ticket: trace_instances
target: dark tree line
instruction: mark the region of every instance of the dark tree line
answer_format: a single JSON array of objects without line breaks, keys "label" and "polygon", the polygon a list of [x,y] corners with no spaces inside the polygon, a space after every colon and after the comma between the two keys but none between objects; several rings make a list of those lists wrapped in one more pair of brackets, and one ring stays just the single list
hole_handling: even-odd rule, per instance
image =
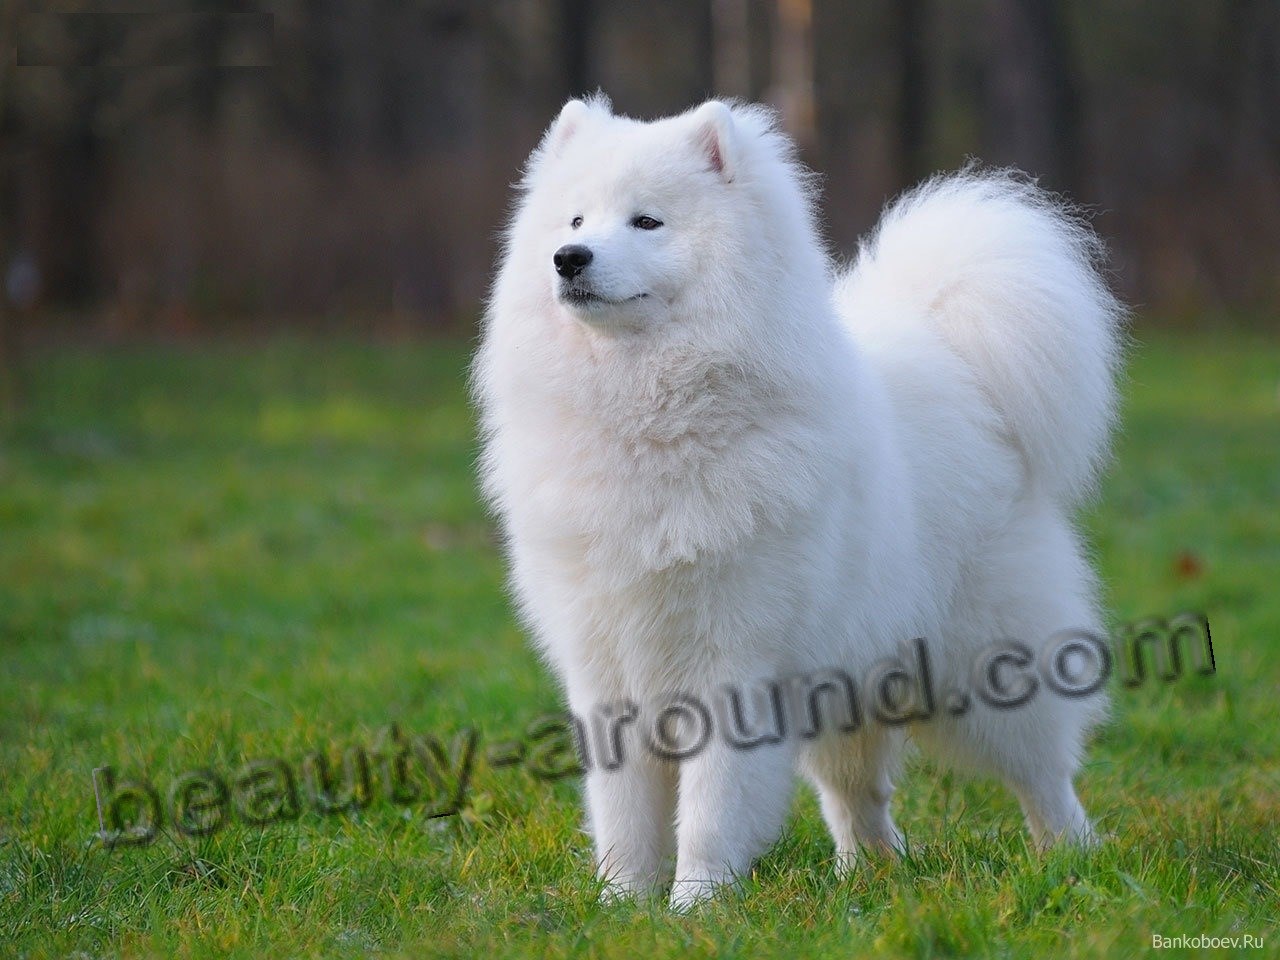
[{"label": "dark tree line", "polygon": [[[639,116],[670,112],[714,94],[772,101],[824,179],[826,225],[835,246],[847,253],[888,197],[936,169],[957,166],[968,156],[1020,166],[1106,212],[1098,224],[1113,242],[1128,296],[1174,311],[1276,303],[1280,246],[1280,5],[1271,0],[1117,0],[1105,9],[1057,0],[720,0],[605,3],[601,0],[388,0],[365,4],[318,0],[170,4],[164,14],[122,14],[90,2],[50,12],[4,0],[2,30],[10,56],[0,69],[0,267],[23,259],[38,266],[43,306],[80,306],[121,332],[180,329],[250,317],[393,317],[405,325],[466,323],[483,293],[511,180],[538,134],[565,96],[603,88],[619,109]],[[0,347],[12,342],[17,310],[8,304]]]}]

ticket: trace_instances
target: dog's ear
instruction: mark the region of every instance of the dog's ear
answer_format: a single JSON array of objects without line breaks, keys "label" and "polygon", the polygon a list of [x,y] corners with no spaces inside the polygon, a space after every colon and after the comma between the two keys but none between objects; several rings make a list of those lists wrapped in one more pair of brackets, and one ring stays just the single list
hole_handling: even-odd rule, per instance
[{"label": "dog's ear", "polygon": [[737,172],[738,150],[733,116],[729,107],[721,101],[712,100],[705,103],[693,111],[691,118],[694,128],[694,142],[706,159],[711,169],[718,173],[727,182],[732,182]]},{"label": "dog's ear", "polygon": [[559,155],[565,146],[590,118],[592,107],[582,100],[572,99],[565,103],[558,116],[546,133],[543,142],[543,152],[552,155]]}]

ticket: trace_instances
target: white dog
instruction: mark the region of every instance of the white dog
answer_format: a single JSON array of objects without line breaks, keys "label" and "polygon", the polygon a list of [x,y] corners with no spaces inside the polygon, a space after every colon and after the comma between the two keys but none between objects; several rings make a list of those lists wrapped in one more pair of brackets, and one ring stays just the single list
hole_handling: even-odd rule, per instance
[{"label": "white dog", "polygon": [[[899,850],[903,842],[887,808],[906,733],[940,760],[1000,777],[1017,794],[1037,843],[1094,838],[1072,784],[1087,731],[1106,711],[1100,683],[1068,697],[1036,681],[1029,666],[1062,630],[1099,631],[1094,579],[1069,518],[1106,457],[1124,314],[1096,270],[1100,246],[1091,231],[1022,177],[971,171],[932,180],[894,204],[849,271],[835,271],[817,229],[810,178],[766,109],[714,102],[652,124],[614,115],[606,99],[568,102],[529,160],[488,311],[473,384],[483,414],[485,490],[505,526],[515,595],[577,718],[603,718],[584,786],[599,867],[608,894],[656,891],[673,879],[672,904],[683,907],[745,872],[782,829],[797,768],[814,783],[842,864],[862,845]],[[835,687],[814,677],[879,677],[881,694],[901,700],[901,644],[918,637],[927,651],[929,681],[946,699],[889,720],[797,730],[783,719],[762,728],[771,682],[808,677],[810,706]],[[976,676],[999,690],[1032,688],[1014,707],[967,698]],[[992,643],[1021,643],[993,658]]]}]

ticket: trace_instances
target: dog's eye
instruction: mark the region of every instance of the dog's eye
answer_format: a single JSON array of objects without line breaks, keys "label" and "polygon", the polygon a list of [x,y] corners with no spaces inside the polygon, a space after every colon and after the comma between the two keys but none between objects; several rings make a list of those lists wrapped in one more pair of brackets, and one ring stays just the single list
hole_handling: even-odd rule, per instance
[{"label": "dog's eye", "polygon": [[572,229],[578,229],[583,223],[583,217],[579,215],[574,217],[570,223]]},{"label": "dog's eye", "polygon": [[639,229],[648,230],[655,230],[663,225],[662,221],[648,215],[641,215],[636,217],[631,221],[631,225]]}]

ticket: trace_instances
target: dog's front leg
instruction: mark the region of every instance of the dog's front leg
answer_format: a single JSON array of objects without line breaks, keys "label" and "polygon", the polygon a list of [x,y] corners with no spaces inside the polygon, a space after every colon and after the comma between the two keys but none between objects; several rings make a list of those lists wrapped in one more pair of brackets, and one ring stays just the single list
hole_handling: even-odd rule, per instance
[{"label": "dog's front leg", "polygon": [[768,849],[777,838],[788,811],[793,781],[794,745],[785,739],[780,743],[744,748],[733,746],[719,738],[714,738],[696,755],[680,764],[677,830],[677,867],[670,900],[674,909],[683,909],[712,895],[717,887],[746,874],[754,860]]},{"label": "dog's front leg", "polygon": [[598,764],[586,777],[587,808],[594,842],[599,875],[604,884],[603,896],[607,899],[649,895],[659,891],[670,880],[674,857],[675,770],[643,750],[633,750],[623,756],[613,770]]}]

